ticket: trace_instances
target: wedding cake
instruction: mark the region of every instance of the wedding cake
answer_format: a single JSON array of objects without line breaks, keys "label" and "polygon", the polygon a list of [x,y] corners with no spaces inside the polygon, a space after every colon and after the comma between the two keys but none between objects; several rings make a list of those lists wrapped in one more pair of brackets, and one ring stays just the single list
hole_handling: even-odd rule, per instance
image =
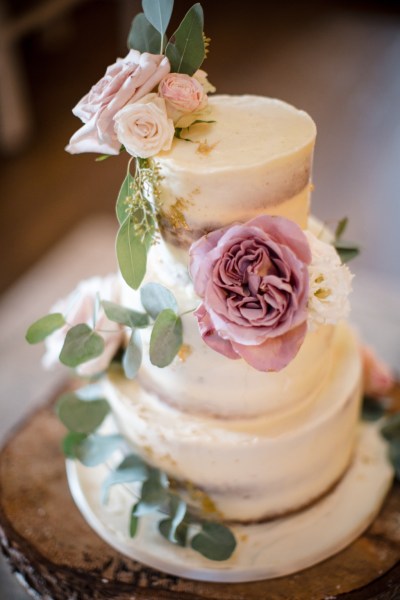
[{"label": "wedding cake", "polygon": [[[209,95],[215,90],[200,67],[207,50],[201,6],[194,4],[168,43],[165,34],[173,3],[143,2],[144,11],[132,23],[129,54],[109,67],[105,75],[78,104],[73,111],[84,122],[66,147],[70,153],[95,152],[108,156],[126,152],[132,157],[116,204],[119,227],[116,244],[119,274],[82,282],[69,298],[58,303],[49,315],[33,325],[27,337],[32,343],[46,338],[46,365],[58,359],[82,376],[101,378],[95,392],[69,394],[59,402],[59,416],[70,431],[63,445],[67,455],[90,467],[110,458],[105,486],[106,495],[119,484],[134,484],[135,501],[131,511],[130,534],[134,538],[139,519],[155,510],[169,517],[159,524],[160,534],[175,546],[187,546],[190,527],[203,527],[191,540],[192,549],[218,561],[230,558],[237,545],[230,526],[259,523],[308,510],[335,491],[354,463],[359,437],[360,406],[366,378],[359,341],[347,322],[352,275],[341,259],[356,251],[341,242],[345,221],[333,233],[310,215],[311,173],[316,127],[309,115],[280,100],[256,96]],[[390,374],[382,367],[375,370],[376,391],[383,392],[391,385]],[[376,496],[371,514],[376,514],[384,492]],[[162,39],[161,50],[153,44],[155,33]]]}]

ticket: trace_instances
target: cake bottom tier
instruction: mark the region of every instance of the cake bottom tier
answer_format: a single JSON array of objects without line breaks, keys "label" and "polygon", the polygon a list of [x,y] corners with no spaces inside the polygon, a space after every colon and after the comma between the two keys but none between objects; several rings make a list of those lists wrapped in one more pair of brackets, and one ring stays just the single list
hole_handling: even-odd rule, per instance
[{"label": "cake bottom tier", "polygon": [[164,403],[158,396],[119,376],[110,377],[105,383],[105,393],[110,403],[120,431],[146,460],[183,484],[187,490],[201,491],[203,495],[194,493],[194,497],[202,497],[203,509],[216,512],[223,519],[241,522],[259,521],[295,511],[310,504],[331,489],[343,475],[350,463],[356,441],[361,392],[361,368],[357,343],[350,328],[344,323],[337,326],[333,342],[333,359],[327,367],[329,374],[323,387],[315,400],[300,412],[283,413],[249,419],[219,419],[184,413]]}]

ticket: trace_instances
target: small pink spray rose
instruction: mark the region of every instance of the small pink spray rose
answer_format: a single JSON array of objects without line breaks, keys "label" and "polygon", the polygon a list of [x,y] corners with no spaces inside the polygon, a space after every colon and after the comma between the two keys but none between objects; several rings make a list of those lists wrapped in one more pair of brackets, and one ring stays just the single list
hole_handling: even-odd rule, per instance
[{"label": "small pink spray rose", "polygon": [[116,63],[108,67],[106,72],[102,79],[92,87],[89,93],[83,97],[73,110],[74,115],[80,118],[84,125],[72,137],[66,150],[71,153],[93,152],[111,154],[118,154],[121,145],[114,130],[114,115],[129,102],[136,102],[154,89],[170,70],[170,65],[166,56],[141,53],[136,50],[130,50],[126,57],[122,59],[117,59]]},{"label": "small pink spray rose", "polygon": [[286,218],[261,215],[244,224],[237,224],[211,232],[193,244],[190,250],[190,271],[196,292],[203,300],[195,313],[203,339],[211,348],[230,358],[242,358],[259,371],[278,371],[285,367],[296,355],[304,339],[307,329],[308,269],[311,259],[311,253],[306,237],[298,225]]}]

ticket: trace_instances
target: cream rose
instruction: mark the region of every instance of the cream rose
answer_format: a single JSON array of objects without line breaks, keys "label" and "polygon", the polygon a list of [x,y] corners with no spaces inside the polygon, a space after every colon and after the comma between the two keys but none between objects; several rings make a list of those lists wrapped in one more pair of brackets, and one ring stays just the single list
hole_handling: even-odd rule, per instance
[{"label": "cream rose", "polygon": [[104,278],[94,277],[80,282],[75,290],[66,298],[59,301],[51,308],[50,312],[58,312],[64,315],[68,325],[56,331],[45,340],[46,352],[42,361],[45,368],[51,368],[58,363],[60,354],[68,329],[72,326],[85,323],[92,327],[95,318],[94,330],[102,336],[105,346],[103,352],[100,356],[79,365],[76,370],[80,376],[90,376],[100,373],[106,369],[119,348],[124,342],[124,332],[123,327],[109,320],[106,316],[102,306],[98,307],[97,315],[95,316],[95,308],[98,303],[98,299],[119,302],[121,291],[117,275],[110,275]]},{"label": "cream rose", "polygon": [[201,84],[197,79],[185,74],[171,73],[163,78],[159,85],[158,90],[160,95],[166,102],[168,115],[175,121],[179,119],[183,114],[197,112],[206,106],[207,102],[207,97]]},{"label": "cream rose", "polygon": [[139,102],[127,105],[115,115],[115,129],[118,140],[124,145],[126,149],[131,155],[143,158],[148,158],[157,154],[163,150],[170,150],[175,131],[173,121],[168,116],[164,99],[157,96],[157,94],[149,94]]}]

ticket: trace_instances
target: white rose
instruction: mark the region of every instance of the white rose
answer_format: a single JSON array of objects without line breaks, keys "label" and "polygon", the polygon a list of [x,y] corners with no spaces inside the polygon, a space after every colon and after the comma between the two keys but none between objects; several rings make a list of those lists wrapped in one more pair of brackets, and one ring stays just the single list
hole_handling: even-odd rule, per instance
[{"label": "white rose", "polygon": [[309,292],[308,307],[309,317],[308,321],[309,329],[313,330],[322,324],[333,324],[347,317],[350,311],[350,305],[348,297],[351,291],[352,274],[346,265],[342,264],[340,258],[332,244],[321,240],[309,231],[304,231],[309,243],[312,255],[312,260],[309,266]]},{"label": "white rose", "polygon": [[80,282],[74,291],[66,298],[58,301],[49,312],[58,312],[64,315],[67,325],[56,331],[45,340],[46,353],[43,358],[43,365],[48,369],[58,363],[60,354],[67,332],[71,326],[85,323],[94,329],[103,338],[105,345],[104,351],[101,355],[78,366],[76,370],[80,376],[91,376],[106,370],[124,339],[124,332],[121,326],[109,320],[98,300],[106,300],[119,303],[120,297],[120,285],[117,275],[110,275],[104,278],[96,277]]},{"label": "white rose", "polygon": [[172,119],[168,118],[165,101],[156,94],[149,94],[137,102],[127,105],[116,114],[114,118],[115,122],[115,129],[118,140],[124,145],[126,149],[131,155],[143,158],[148,158],[153,156],[164,150],[170,150],[175,131]]}]

